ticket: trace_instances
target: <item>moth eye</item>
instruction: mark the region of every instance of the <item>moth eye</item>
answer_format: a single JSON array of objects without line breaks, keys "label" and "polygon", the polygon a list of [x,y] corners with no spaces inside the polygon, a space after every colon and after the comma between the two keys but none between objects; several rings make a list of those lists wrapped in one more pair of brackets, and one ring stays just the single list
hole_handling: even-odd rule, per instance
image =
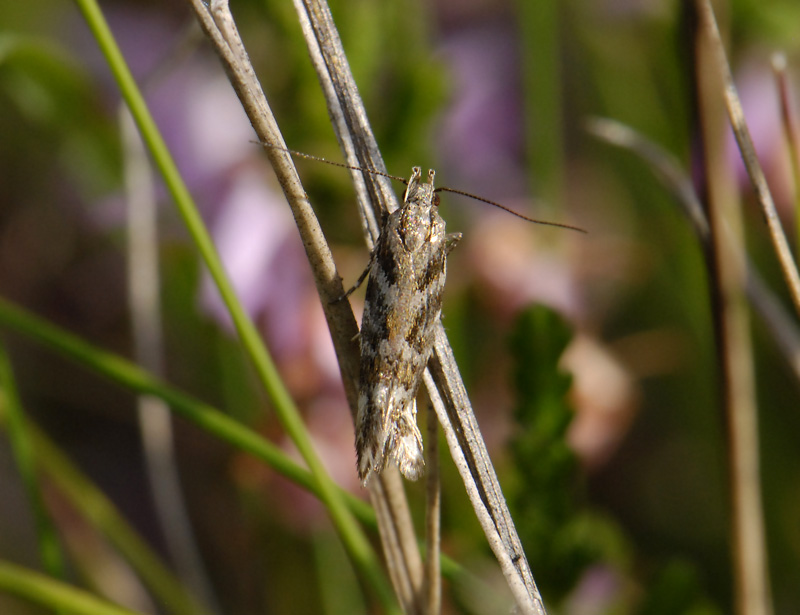
[{"label": "moth eye", "polygon": [[440,203],[440,198],[438,194],[436,193],[434,193],[432,202],[434,207],[438,207]]}]

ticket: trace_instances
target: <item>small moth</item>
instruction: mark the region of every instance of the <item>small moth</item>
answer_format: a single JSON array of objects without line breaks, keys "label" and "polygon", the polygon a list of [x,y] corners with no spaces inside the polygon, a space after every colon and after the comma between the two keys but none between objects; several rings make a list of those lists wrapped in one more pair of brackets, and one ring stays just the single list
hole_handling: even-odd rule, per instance
[{"label": "small moth", "polygon": [[421,168],[414,167],[404,195],[402,206],[388,216],[374,249],[368,269],[369,277],[360,335],[360,386],[356,426],[357,469],[362,485],[366,486],[372,473],[380,473],[391,458],[406,478],[415,480],[421,475],[424,464],[422,440],[416,421],[416,395],[432,349],[434,326],[440,318],[447,256],[461,238],[461,233],[446,234],[444,221],[438,213],[439,197],[434,191],[434,170],[429,170],[427,184],[421,180]]},{"label": "small moth", "polygon": [[[446,258],[461,238],[461,233],[446,234],[444,221],[438,213],[439,198],[436,191],[446,191],[473,198],[504,210],[529,222],[587,232],[571,225],[534,220],[493,201],[451,188],[434,188],[435,171],[429,169],[427,182],[421,181],[421,167],[413,167],[401,207],[386,217],[366,270],[346,296],[359,287],[368,273],[369,278],[360,334],[360,358],[359,397],[356,418],[356,446],[358,475],[363,486],[367,485],[372,474],[381,472],[391,459],[407,479],[416,480],[421,475],[424,464],[422,438],[416,422],[416,395],[433,346],[434,328],[441,315],[442,294],[446,275]],[[282,150],[289,154],[405,181],[401,178],[376,171],[339,163],[267,143],[261,143],[266,147]]]}]

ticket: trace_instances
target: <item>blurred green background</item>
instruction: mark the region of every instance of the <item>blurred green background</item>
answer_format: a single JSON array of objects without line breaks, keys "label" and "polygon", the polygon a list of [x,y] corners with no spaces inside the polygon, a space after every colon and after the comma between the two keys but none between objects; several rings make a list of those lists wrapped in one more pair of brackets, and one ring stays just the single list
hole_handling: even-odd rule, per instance
[{"label": "blurred green background", "polygon": [[[331,8],[390,174],[407,175],[414,164],[438,169],[437,182],[495,200],[536,218],[580,225],[588,236],[535,226],[451,194],[442,197],[447,229],[465,234],[450,258],[443,317],[541,592],[553,613],[733,613],[730,514],[725,420],[721,414],[707,282],[700,247],[669,193],[637,157],[598,141],[584,130],[588,117],[609,117],[629,125],[673,154],[701,184],[692,61],[693,4],[662,0],[542,1],[334,1]],[[132,357],[124,249],[123,150],[118,123],[119,94],[86,26],[72,2],[3,2],[0,29],[0,293],[103,348]],[[194,30],[188,3],[104,1],[103,10],[243,295],[335,478],[356,493],[352,427],[309,271],[279,189],[213,53]],[[223,613],[364,612],[346,558],[317,502],[251,460],[185,423],[176,422],[178,460],[198,544]],[[25,410],[103,489],[155,548],[166,551],[145,476],[133,395],[5,332]],[[285,439],[257,385],[164,189],[157,185],[165,378],[282,443]],[[753,319],[764,503],[775,613],[800,611],[800,400],[797,381],[757,319]],[[800,3],[740,0],[717,5],[749,123],[787,230],[795,225],[794,192],[769,61],[773,51],[784,51],[796,83],[800,58]],[[233,12],[289,147],[338,161],[340,155],[291,3],[273,0],[234,1]],[[509,597],[452,465],[443,458],[443,551],[486,582],[486,592],[446,584],[445,612],[503,612]],[[347,171],[304,160],[299,169],[347,287],[368,262]],[[37,568],[33,523],[5,439],[0,445],[0,557]],[[786,293],[762,223],[731,141],[731,176],[742,191],[750,255],[780,298]],[[69,548],[73,578],[93,587],[98,547],[66,504],[54,495],[49,505]],[[35,607],[0,596],[3,613],[35,613]],[[415,517],[421,523],[423,485],[408,485]],[[352,298],[359,313],[363,290]]]}]

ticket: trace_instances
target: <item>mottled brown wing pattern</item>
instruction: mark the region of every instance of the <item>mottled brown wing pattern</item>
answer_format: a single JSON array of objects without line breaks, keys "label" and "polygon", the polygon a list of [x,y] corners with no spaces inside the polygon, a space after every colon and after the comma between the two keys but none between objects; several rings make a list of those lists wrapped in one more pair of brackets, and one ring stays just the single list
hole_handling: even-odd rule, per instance
[{"label": "mottled brown wing pattern", "polygon": [[428,183],[421,182],[420,168],[414,167],[402,207],[389,215],[376,245],[371,262],[360,336],[361,357],[359,406],[356,421],[356,442],[358,473],[362,484],[366,485],[372,472],[381,472],[389,460],[395,463],[406,478],[414,480],[421,475],[424,464],[421,435],[416,423],[416,395],[432,349],[434,325],[440,317],[442,294],[445,280],[447,254],[460,238],[460,234],[445,235],[445,222],[438,213],[438,201],[434,191],[434,172],[429,170]]}]

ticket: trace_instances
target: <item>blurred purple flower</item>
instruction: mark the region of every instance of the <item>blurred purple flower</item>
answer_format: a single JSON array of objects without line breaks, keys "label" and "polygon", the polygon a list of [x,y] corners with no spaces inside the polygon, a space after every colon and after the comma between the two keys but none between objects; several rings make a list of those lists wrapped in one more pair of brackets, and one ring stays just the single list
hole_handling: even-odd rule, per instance
[{"label": "blurred purple flower", "polygon": [[[123,53],[145,97],[149,109],[185,182],[194,196],[198,205],[205,214],[211,214],[229,186],[229,173],[239,165],[259,155],[261,150],[251,142],[256,138],[252,128],[236,96],[215,57],[209,54],[197,53],[183,60],[154,82],[150,80],[160,65],[169,61],[175,53],[175,47],[182,30],[166,23],[162,15],[151,15],[145,12],[122,9],[109,10],[107,16]],[[124,224],[124,200],[119,196],[113,196],[88,212],[89,222],[102,228],[115,228]],[[117,87],[96,47],[81,43],[77,47],[83,48],[87,61],[107,90],[111,108],[108,113],[113,116],[120,99]],[[169,199],[163,184],[157,183],[158,202],[164,202]]]},{"label": "blurred purple flower", "polygon": [[[281,194],[265,180],[271,173],[258,146],[253,143],[256,137],[237,97],[213,54],[195,53],[152,82],[147,81],[164,62],[170,60],[183,31],[158,14],[122,9],[109,10],[108,19],[144,93],[150,110],[182,175],[204,216],[227,273],[248,314],[258,322],[283,370],[290,372],[299,364],[307,382],[328,383],[341,387],[336,361],[302,247],[290,213]],[[213,318],[230,329],[231,323],[228,313],[206,271],[200,284],[199,305]],[[93,224],[112,229],[124,225],[124,200],[116,195],[88,214]],[[115,104],[119,94],[95,46],[82,45],[91,65],[106,84]],[[184,235],[183,227],[162,225],[162,236],[176,231]],[[163,185],[159,184],[159,199],[168,202]],[[311,325],[318,320],[323,326]]]},{"label": "blurred purple flower", "polygon": [[447,172],[448,183],[490,197],[517,196],[524,191],[526,183],[520,157],[524,142],[519,63],[513,22],[495,21],[446,34],[439,50],[450,67],[454,81],[453,103],[440,120],[440,133],[437,140],[440,150],[440,158]]},{"label": "blurred purple flower", "polygon": [[[478,22],[468,28],[459,28],[445,34],[440,50],[454,75],[453,101],[440,120],[440,134],[437,140],[446,172],[448,185],[499,201],[521,212],[528,210],[527,194],[528,186],[527,169],[523,163],[523,151],[525,138],[521,84],[521,70],[517,40],[518,28],[510,21],[495,18]],[[490,287],[495,306],[508,317],[530,302],[544,303],[573,318],[578,309],[574,275],[563,251],[532,249],[530,226],[486,205],[470,208],[481,221],[481,233],[471,233],[464,245],[480,281]]]},{"label": "blurred purple flower", "polygon": [[595,566],[586,571],[568,599],[563,612],[572,615],[599,615],[615,611],[614,607],[619,605],[621,601],[621,594],[623,590],[623,580],[617,572],[606,566]]},{"label": "blurred purple flower", "polygon": [[574,271],[564,253],[540,248],[532,239],[532,231],[527,224],[507,215],[500,213],[485,217],[481,225],[480,232],[473,235],[467,245],[468,257],[471,262],[471,269],[479,280],[491,289],[489,296],[497,312],[509,317],[532,302],[546,305],[573,320],[579,315],[581,304]]},{"label": "blurred purple flower", "polygon": [[[232,182],[229,191],[220,204],[212,226],[213,239],[227,272],[246,311],[253,317],[259,317],[268,329],[268,336],[276,351],[289,347],[303,325],[301,312],[298,306],[308,287],[308,271],[291,216],[283,199],[267,188],[259,171],[249,169],[237,173]],[[230,318],[208,274],[202,279],[201,304],[216,320],[230,327]]]}]

